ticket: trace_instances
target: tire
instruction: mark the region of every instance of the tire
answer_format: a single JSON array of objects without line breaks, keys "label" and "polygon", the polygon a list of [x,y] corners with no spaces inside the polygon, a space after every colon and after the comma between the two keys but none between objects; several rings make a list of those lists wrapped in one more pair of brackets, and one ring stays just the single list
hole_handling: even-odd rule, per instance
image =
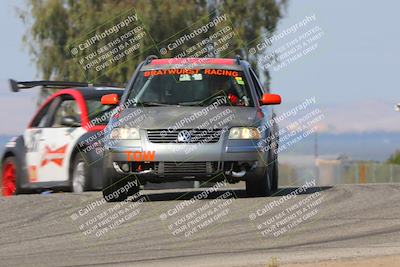
[{"label": "tire", "polygon": [[272,191],[272,185],[270,179],[270,173],[267,167],[263,168],[260,168],[260,170],[258,170],[258,174],[256,174],[252,177],[249,177],[246,181],[246,190],[247,196],[252,197],[262,197],[270,195]]},{"label": "tire", "polygon": [[73,164],[71,175],[71,191],[75,193],[81,193],[89,190],[90,186],[90,180],[89,167],[87,163],[80,153],[78,152],[74,159]]},{"label": "tire", "polygon": [[[108,202],[116,202],[125,201],[129,197],[140,191],[140,186],[137,180],[135,180],[128,176],[123,177],[119,177],[107,175],[104,175],[103,182],[103,188],[102,192],[103,194],[103,198]],[[128,190],[123,190],[124,188],[128,188]]]},{"label": "tire", "polygon": [[2,169],[2,179],[1,183],[2,191],[2,195],[8,197],[14,195],[20,194],[22,191],[20,185],[20,171],[17,166],[18,166],[17,162],[15,157],[8,157],[3,160]]},{"label": "tire", "polygon": [[279,165],[277,161],[278,160],[275,160],[273,165],[272,172],[272,187],[271,185],[272,192],[276,192],[278,189],[279,173]]}]

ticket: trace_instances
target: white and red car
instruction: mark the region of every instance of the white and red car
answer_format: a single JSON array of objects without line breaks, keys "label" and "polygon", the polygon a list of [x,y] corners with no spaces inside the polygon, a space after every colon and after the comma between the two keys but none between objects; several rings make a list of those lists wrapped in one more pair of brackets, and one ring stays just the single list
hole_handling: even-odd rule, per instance
[{"label": "white and red car", "polygon": [[42,105],[33,117],[27,128],[22,135],[14,137],[7,143],[2,158],[2,195],[7,196],[24,193],[39,192],[47,190],[66,190],[76,192],[92,190],[100,190],[102,186],[102,155],[103,131],[115,106],[109,106],[100,104],[102,95],[111,94],[122,95],[123,89],[119,88],[90,86],[84,83],[44,81],[28,82],[18,82],[10,80],[11,89],[15,92],[25,89],[41,86],[47,88],[66,88],[51,95]]}]

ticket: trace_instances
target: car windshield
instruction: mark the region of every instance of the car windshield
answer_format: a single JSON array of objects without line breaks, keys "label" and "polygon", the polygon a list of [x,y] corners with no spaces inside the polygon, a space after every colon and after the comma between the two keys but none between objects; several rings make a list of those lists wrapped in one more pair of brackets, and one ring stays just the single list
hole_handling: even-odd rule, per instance
[{"label": "car windshield", "polygon": [[211,104],[219,99],[225,101],[219,101],[228,105],[254,107],[248,83],[242,71],[219,69],[163,69],[161,70],[155,70],[141,71],[132,88],[129,98],[134,100],[134,105],[141,106],[162,106],[173,105],[202,106]]}]

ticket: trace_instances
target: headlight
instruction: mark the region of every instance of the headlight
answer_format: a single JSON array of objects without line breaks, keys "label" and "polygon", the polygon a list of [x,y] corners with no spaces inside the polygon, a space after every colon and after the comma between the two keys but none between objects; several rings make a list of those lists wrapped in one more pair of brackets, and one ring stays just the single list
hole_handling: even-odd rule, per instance
[{"label": "headlight", "polygon": [[261,135],[257,128],[243,127],[233,127],[235,128],[231,128],[229,134],[229,139],[261,139]]},{"label": "headlight", "polygon": [[111,132],[110,139],[140,139],[140,136],[139,129],[135,128],[114,128]]}]

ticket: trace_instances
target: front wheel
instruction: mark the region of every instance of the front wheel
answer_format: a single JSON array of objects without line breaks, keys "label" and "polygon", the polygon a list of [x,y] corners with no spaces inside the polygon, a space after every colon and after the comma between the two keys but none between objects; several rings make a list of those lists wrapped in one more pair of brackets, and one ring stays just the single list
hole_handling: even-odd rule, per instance
[{"label": "front wheel", "polygon": [[21,192],[20,191],[18,181],[18,174],[17,163],[15,157],[8,157],[3,161],[2,168],[2,195],[7,197],[9,196],[16,195]]},{"label": "front wheel", "polygon": [[108,202],[117,202],[126,200],[128,197],[133,195],[139,192],[140,188],[139,181],[128,176],[123,177],[119,176],[113,176],[106,172],[104,172],[103,183],[103,188],[102,192],[103,194],[103,198]]},{"label": "front wheel", "polygon": [[278,185],[279,169],[279,165],[276,159],[273,165],[272,174],[272,192],[276,192],[278,189]]},{"label": "front wheel", "polygon": [[246,192],[249,197],[262,197],[270,195],[272,191],[272,185],[268,168],[261,168],[256,172],[258,173],[254,175],[246,180]]},{"label": "front wheel", "polygon": [[71,183],[71,191],[75,193],[81,193],[85,191],[88,191],[89,187],[89,175],[88,166],[83,157],[79,154],[76,155],[73,165]]}]

